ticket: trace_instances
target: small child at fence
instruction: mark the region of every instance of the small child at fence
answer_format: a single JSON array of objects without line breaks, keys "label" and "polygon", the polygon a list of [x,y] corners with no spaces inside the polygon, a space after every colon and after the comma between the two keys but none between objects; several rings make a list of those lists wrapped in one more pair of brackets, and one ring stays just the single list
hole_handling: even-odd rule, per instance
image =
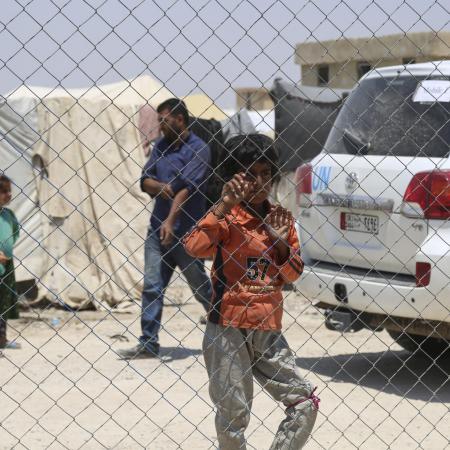
[{"label": "small child at fence", "polygon": [[281,331],[283,305],[282,286],[295,280],[301,275],[303,267],[297,235],[291,213],[282,207],[273,205],[268,200],[272,184],[277,176],[277,153],[270,138],[257,134],[235,136],[226,143],[228,157],[223,164],[225,184],[220,199],[185,238],[184,245],[191,255],[202,258],[214,257],[212,275],[214,291],[203,343],[203,351],[209,379],[209,392],[217,410],[215,421],[220,450],[246,449],[244,433],[249,423],[253,397],[253,376],[276,401],[281,401],[286,409],[286,418],[281,422],[270,449],[301,449],[311,432],[316,419],[319,399],[314,395],[314,389],[308,381],[301,377],[295,363],[295,357]]},{"label": "small child at fence", "polygon": [[0,349],[9,348],[18,348],[21,346],[16,342],[11,342],[7,340],[7,319],[18,318],[16,289],[13,257],[13,248],[19,236],[19,224],[13,212],[5,206],[11,202],[11,182],[9,178],[4,175],[0,175]]}]

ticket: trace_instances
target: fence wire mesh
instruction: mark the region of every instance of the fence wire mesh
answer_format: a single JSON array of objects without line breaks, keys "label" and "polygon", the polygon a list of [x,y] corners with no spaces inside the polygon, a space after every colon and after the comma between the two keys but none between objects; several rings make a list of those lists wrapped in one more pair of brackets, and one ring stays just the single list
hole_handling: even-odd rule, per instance
[{"label": "fence wire mesh", "polygon": [[[9,449],[192,449],[296,449],[304,446],[313,449],[449,449],[450,235],[450,122],[449,3],[444,1],[310,1],[283,1],[3,0],[0,15],[0,321],[0,448]],[[189,117],[178,100],[183,98]]]}]

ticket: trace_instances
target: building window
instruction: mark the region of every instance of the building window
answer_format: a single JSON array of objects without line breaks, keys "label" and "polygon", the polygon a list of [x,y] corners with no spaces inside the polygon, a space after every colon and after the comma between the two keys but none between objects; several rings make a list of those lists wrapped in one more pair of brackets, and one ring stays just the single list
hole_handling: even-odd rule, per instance
[{"label": "building window", "polygon": [[328,84],[329,80],[329,66],[327,65],[323,65],[318,67],[318,72],[317,70],[318,78],[318,86],[323,86]]},{"label": "building window", "polygon": [[360,78],[371,70],[372,68],[371,64],[367,62],[362,62],[358,64],[358,79]]},{"label": "building window", "polygon": [[416,62],[415,58],[410,57],[406,57],[402,59],[402,63],[405,65],[410,64],[415,64]]}]

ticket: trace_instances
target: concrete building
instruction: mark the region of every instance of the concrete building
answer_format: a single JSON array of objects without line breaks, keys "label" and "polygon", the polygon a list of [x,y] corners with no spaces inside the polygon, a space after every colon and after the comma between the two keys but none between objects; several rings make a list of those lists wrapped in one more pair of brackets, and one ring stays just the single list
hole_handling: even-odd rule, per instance
[{"label": "concrete building", "polygon": [[352,39],[348,38],[343,38],[336,40],[305,42],[297,45],[295,55],[295,63],[301,66],[301,84],[309,86],[326,86],[338,88],[350,88],[358,81],[360,77],[373,68],[386,66],[446,59],[450,59],[450,32],[426,32],[399,34]]},{"label": "concrete building", "polygon": [[236,96],[236,105],[238,109],[245,108],[249,110],[267,110],[272,109],[274,105],[269,93],[269,89],[262,87],[250,87],[246,88],[235,88]]}]

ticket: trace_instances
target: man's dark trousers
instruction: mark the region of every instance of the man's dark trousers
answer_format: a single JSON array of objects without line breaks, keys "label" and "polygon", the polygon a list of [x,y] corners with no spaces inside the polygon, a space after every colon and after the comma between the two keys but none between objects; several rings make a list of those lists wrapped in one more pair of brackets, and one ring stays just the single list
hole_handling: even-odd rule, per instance
[{"label": "man's dark trousers", "polygon": [[195,297],[207,312],[212,292],[211,282],[205,271],[203,262],[187,254],[179,239],[175,238],[174,243],[168,248],[163,247],[160,242],[159,232],[154,230],[150,226],[145,243],[145,263],[144,286],[142,297],[142,308],[141,323],[142,335],[139,340],[149,352],[159,353],[159,343],[158,336],[161,324],[164,296],[165,290],[176,267],[180,268]]}]

